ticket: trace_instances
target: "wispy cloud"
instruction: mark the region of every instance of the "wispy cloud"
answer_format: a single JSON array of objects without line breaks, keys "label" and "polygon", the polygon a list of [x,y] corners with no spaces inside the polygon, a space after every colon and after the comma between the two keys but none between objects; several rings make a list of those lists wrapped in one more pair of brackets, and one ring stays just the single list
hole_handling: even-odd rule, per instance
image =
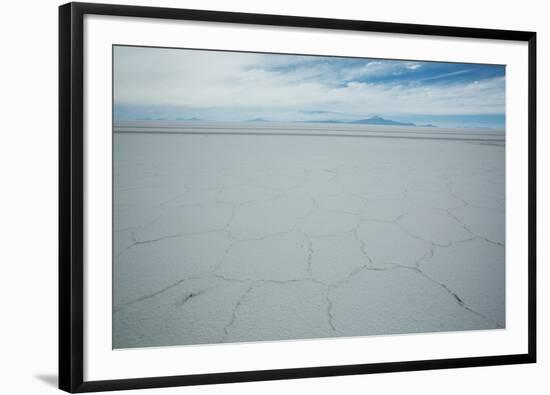
[{"label": "wispy cloud", "polygon": [[504,68],[499,66],[363,59],[188,50],[120,47],[116,47],[114,58],[114,104],[125,109],[133,108],[146,113],[148,109],[171,108],[170,113],[224,120],[233,120],[260,117],[276,120],[294,120],[332,117],[337,114],[344,118],[374,114],[423,114],[446,115],[469,114],[504,114],[505,85]]},{"label": "wispy cloud", "polygon": [[470,69],[467,69],[463,70],[459,70],[454,72],[446,73],[429,77],[423,78],[418,81],[422,82],[434,80],[459,75],[471,72],[471,70]]}]

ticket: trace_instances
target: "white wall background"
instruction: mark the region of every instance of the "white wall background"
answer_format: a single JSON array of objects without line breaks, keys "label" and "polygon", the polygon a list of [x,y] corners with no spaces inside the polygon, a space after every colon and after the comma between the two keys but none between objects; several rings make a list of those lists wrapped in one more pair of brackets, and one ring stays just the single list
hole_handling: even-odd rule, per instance
[{"label": "white wall background", "polygon": [[[56,0],[29,0],[4,4],[0,25],[0,88],[2,124],[0,146],[0,240],[1,264],[0,297],[2,322],[0,326],[0,389],[5,394],[29,394],[56,393],[57,357],[57,6],[62,3]],[[549,77],[550,63],[550,26],[547,22],[548,11],[543,1],[527,0],[513,2],[468,0],[445,2],[433,0],[364,2],[347,0],[325,2],[300,0],[259,1],[249,0],[182,0],[128,1],[118,0],[119,3],[266,13],[508,29],[538,31],[538,77],[539,227],[539,363],[532,365],[478,368],[284,381],[136,391],[124,393],[193,394],[256,394],[303,393],[388,394],[415,393],[445,395],[470,393],[515,394],[519,393],[542,394],[548,392],[550,368],[550,350],[544,332],[549,325],[550,314],[547,308],[550,296],[544,285],[550,283],[550,271],[545,268],[545,263],[550,257],[550,237],[546,231],[550,223],[550,210],[543,205],[550,197],[550,179],[546,176],[550,170],[550,140],[545,129],[550,119],[546,110],[550,99]]]}]

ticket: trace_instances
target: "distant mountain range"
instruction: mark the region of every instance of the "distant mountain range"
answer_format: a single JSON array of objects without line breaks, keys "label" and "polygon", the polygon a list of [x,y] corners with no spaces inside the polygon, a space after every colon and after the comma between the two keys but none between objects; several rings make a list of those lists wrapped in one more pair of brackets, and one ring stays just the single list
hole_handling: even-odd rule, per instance
[{"label": "distant mountain range", "polygon": [[[379,116],[371,116],[373,117],[355,120],[340,120],[336,119],[326,120],[316,120],[294,121],[292,122],[301,123],[316,123],[339,124],[373,125],[405,126],[432,127],[436,127],[436,125],[430,124],[417,124],[409,122],[402,122],[383,118]],[[207,120],[195,117],[189,118],[178,117],[174,120],[181,121],[205,121]],[[252,119],[246,120],[246,122],[273,122],[263,118],[254,118]],[[162,118],[138,118],[138,120],[153,120],[160,121],[164,120],[168,121],[170,119]]]},{"label": "distant mountain range", "polygon": [[418,125],[414,123],[406,122],[402,122],[386,119],[379,116],[375,116],[363,119],[347,121],[343,120],[321,120],[303,121],[309,123],[322,123],[345,124],[355,124],[378,125],[406,126],[436,127],[435,125],[429,124],[422,125]]}]

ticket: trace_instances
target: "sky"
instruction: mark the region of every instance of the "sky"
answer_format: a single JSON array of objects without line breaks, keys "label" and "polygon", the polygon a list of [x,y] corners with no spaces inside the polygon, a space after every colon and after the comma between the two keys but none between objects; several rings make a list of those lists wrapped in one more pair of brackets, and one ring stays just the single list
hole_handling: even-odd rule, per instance
[{"label": "sky", "polygon": [[505,114],[505,66],[491,65],[314,56],[115,46],[114,51],[114,120],[164,119],[183,119],[198,118],[211,121],[243,121],[257,119],[272,121],[350,121],[377,116],[402,122],[429,123],[444,127],[481,127],[504,128]]}]

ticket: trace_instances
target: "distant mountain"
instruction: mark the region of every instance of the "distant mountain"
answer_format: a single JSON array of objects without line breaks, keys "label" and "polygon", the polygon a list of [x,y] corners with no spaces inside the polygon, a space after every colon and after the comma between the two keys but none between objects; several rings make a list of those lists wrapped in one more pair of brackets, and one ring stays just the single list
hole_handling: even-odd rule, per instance
[{"label": "distant mountain", "polygon": [[348,121],[336,120],[308,120],[306,121],[296,121],[294,122],[311,123],[333,123],[337,124],[341,123],[343,124],[347,124],[352,123]]},{"label": "distant mountain", "polygon": [[319,110],[306,110],[302,112],[305,114],[322,114],[337,113],[333,111]]},{"label": "distant mountain", "polygon": [[408,123],[396,121],[385,119],[379,116],[374,116],[372,117],[358,120],[349,122],[349,123],[356,124],[380,125],[390,125],[411,126],[417,126],[413,123]]},{"label": "distant mountain", "polygon": [[181,118],[176,118],[176,120],[181,121],[204,121],[204,119],[194,117],[190,118],[183,118],[179,117]]},{"label": "distant mountain", "polygon": [[501,129],[497,127],[483,126],[457,126],[457,128],[466,129],[481,129],[488,130]]},{"label": "distant mountain", "polygon": [[261,118],[256,118],[252,119],[246,121],[248,122],[269,122],[268,120]]},{"label": "distant mountain", "polygon": [[436,126],[431,124],[423,125],[417,125],[413,123],[407,122],[402,122],[386,119],[379,116],[375,116],[363,119],[347,121],[345,120],[319,120],[303,121],[309,123],[320,123],[343,124],[360,124],[373,125],[408,126],[415,126],[434,127]]}]

